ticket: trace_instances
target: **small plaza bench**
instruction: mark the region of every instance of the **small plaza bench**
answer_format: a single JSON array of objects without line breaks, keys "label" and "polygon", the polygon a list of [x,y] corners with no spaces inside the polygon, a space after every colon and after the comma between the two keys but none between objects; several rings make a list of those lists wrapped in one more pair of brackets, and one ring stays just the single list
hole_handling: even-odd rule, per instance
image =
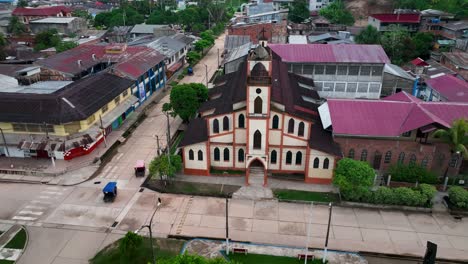
[{"label": "small plaza bench", "polygon": [[233,248],[233,252],[236,253],[242,253],[247,254],[248,252],[248,250],[244,248]]},{"label": "small plaza bench", "polygon": [[[300,260],[304,260],[306,257],[306,255],[304,254],[298,254],[298,259]],[[307,260],[314,260],[315,258],[315,256],[310,254],[307,255]]]}]

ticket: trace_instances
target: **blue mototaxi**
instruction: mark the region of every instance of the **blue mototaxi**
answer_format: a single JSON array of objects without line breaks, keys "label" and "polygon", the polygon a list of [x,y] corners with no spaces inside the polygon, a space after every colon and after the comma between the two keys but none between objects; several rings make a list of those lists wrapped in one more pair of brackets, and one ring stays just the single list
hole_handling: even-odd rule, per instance
[{"label": "blue mototaxi", "polygon": [[105,201],[103,202],[113,202],[115,199],[117,195],[117,182],[110,182],[108,183],[107,183],[103,190],[104,196],[103,200]]}]

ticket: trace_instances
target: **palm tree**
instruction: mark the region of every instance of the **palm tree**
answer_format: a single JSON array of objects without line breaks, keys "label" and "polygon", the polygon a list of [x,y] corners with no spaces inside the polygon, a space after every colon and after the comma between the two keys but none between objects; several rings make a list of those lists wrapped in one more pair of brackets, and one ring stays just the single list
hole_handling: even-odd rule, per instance
[{"label": "palm tree", "polygon": [[454,121],[451,128],[445,129],[440,129],[435,132],[434,136],[441,139],[441,140],[449,145],[452,151],[461,155],[464,159],[468,159],[468,123],[466,119],[459,119]]},{"label": "palm tree", "polygon": [[27,31],[25,25],[19,21],[18,17],[12,16],[10,19],[8,27],[8,32],[14,34],[14,35],[18,35]]},{"label": "palm tree", "polygon": [[[434,134],[435,138],[439,138],[450,146],[452,152],[456,153],[457,164],[458,163],[459,155],[464,159],[468,159],[468,124],[467,120],[462,118],[454,121],[451,127],[447,129],[438,129]],[[446,190],[448,178],[447,177],[449,166],[447,166],[444,175],[444,186],[443,190]]]}]

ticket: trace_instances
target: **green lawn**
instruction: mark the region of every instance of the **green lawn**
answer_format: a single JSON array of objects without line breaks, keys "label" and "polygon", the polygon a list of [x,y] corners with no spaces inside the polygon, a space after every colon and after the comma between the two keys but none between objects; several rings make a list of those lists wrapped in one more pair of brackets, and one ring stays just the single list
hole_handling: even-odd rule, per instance
[{"label": "green lawn", "polygon": [[16,263],[14,261],[6,260],[0,260],[0,264],[11,264]]},{"label": "green lawn", "polygon": [[244,176],[246,172],[242,170],[220,170],[212,168],[210,169],[210,173],[215,174],[221,175],[226,173],[230,175],[240,175],[244,174]]},{"label": "green lawn", "polygon": [[[247,255],[239,253],[239,254],[235,253],[237,254],[231,254],[228,256],[230,260],[233,260],[243,264],[255,264],[259,263],[278,264],[297,264],[304,263],[304,260],[300,260],[297,258],[288,257],[280,256],[262,255],[252,254],[247,254]],[[308,260],[307,263],[314,264],[321,264],[323,260],[319,259],[317,259],[312,261]]]},{"label": "green lawn", "polygon": [[[179,254],[182,247],[185,241],[173,239],[168,239],[159,238],[153,239],[155,246],[155,252],[156,260],[159,260],[171,258]],[[111,264],[118,263],[122,264],[121,259],[120,253],[117,246],[120,240],[105,248],[101,251],[96,254],[90,261],[91,264]],[[143,246],[141,250],[139,251],[140,255],[138,256],[129,264],[138,263],[146,264],[151,262],[151,251],[150,242],[149,238],[145,238]]]},{"label": "green lawn", "polygon": [[23,228],[5,245],[4,249],[5,248],[16,249],[23,249],[25,245],[27,237],[26,232]]},{"label": "green lawn", "polygon": [[273,192],[276,198],[280,199],[281,200],[295,200],[304,201],[329,202],[336,202],[340,199],[338,199],[338,195],[334,193],[327,193],[313,192],[293,190],[278,189],[274,189]]},{"label": "green lawn", "polygon": [[232,193],[238,190],[241,186],[229,185],[216,184],[204,183],[191,182],[177,181],[169,181],[167,185],[166,185],[161,181],[157,179],[152,179],[146,183],[145,187],[159,192],[168,193],[173,193],[189,195],[214,196],[212,197],[231,197]]}]

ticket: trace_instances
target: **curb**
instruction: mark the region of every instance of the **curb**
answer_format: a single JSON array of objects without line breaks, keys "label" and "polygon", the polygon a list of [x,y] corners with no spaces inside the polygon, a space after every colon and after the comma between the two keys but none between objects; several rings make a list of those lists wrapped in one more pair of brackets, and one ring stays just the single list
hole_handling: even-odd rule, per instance
[{"label": "curb", "polygon": [[29,235],[28,231],[26,227],[22,225],[23,226],[21,226],[24,231],[25,229],[26,236],[26,240],[23,248],[20,254],[17,259],[16,259],[14,263],[17,263],[18,261],[22,256],[25,250],[26,250],[29,243]]}]

